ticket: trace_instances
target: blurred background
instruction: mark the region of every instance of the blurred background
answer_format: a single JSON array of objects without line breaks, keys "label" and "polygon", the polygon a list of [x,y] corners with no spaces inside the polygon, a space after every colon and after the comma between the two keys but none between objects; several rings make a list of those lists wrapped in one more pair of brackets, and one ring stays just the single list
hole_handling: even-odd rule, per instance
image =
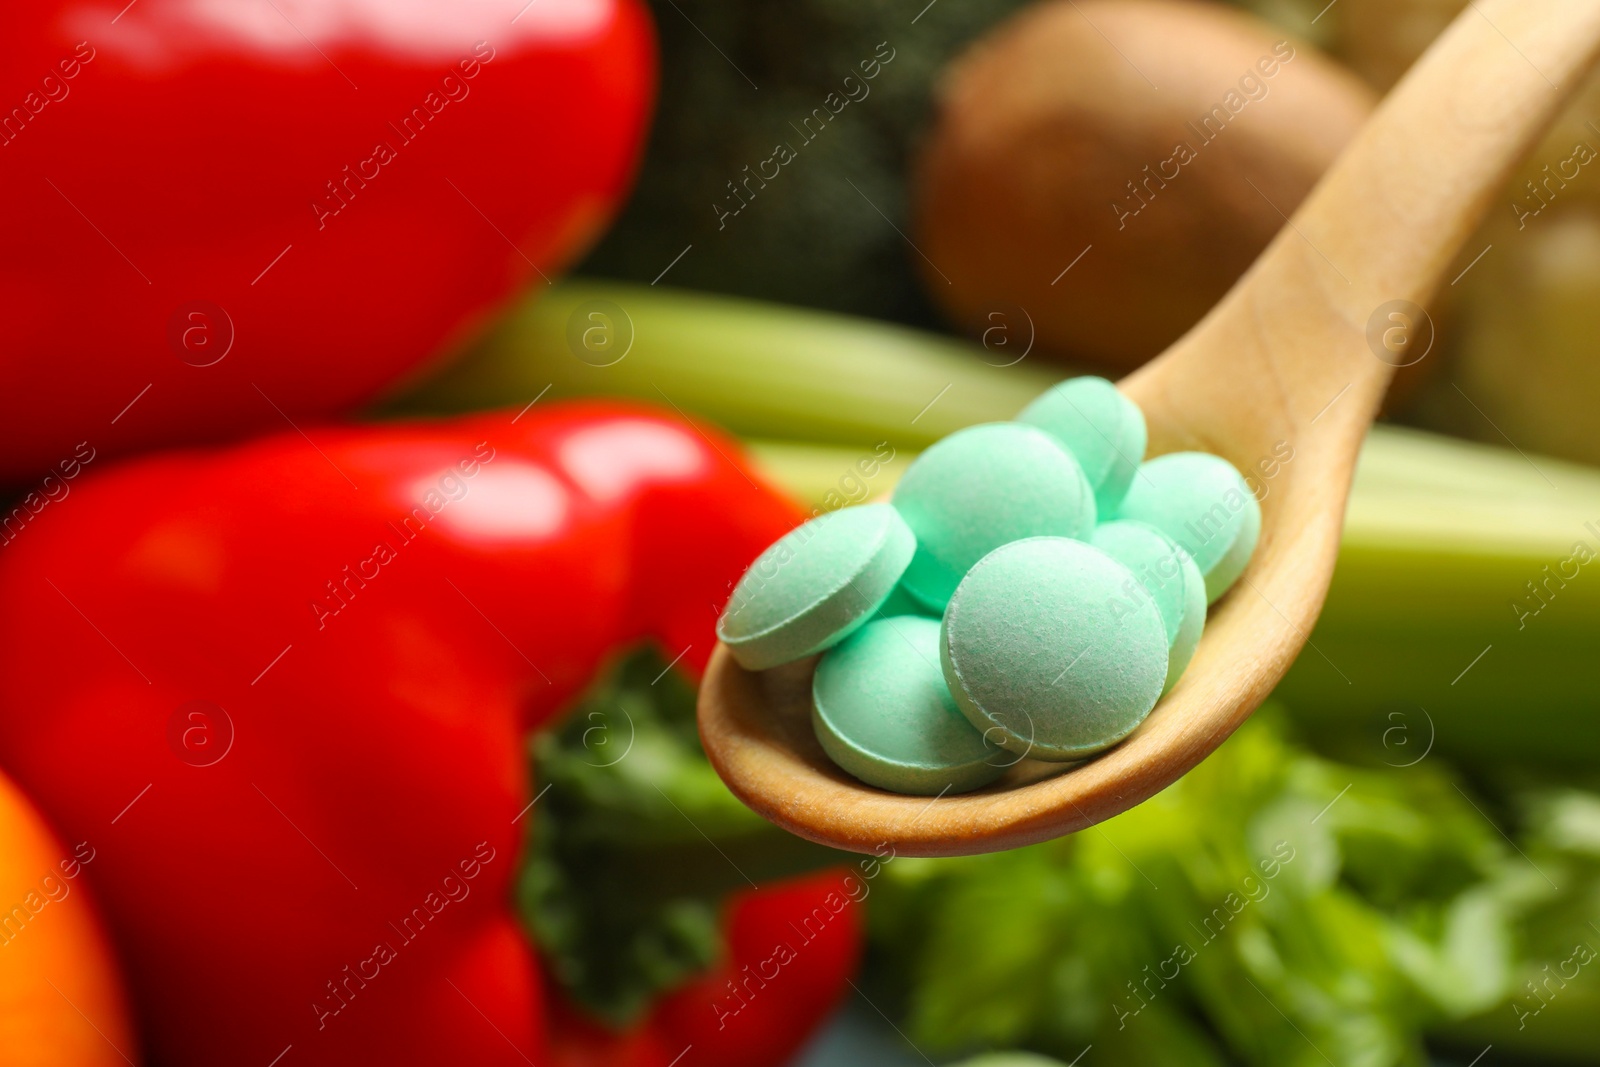
[{"label": "blurred background", "polygon": [[[529,740],[528,765],[550,793],[526,818],[514,905],[555,999],[583,1033],[636,1035],[655,1010],[730,957],[729,902],[757,880],[845,870],[861,879],[859,966],[794,1011],[801,1038],[746,1067],[1165,1065],[1272,1067],[1600,1064],[1600,684],[1595,654],[1600,582],[1586,571],[1600,549],[1600,359],[1600,79],[1585,87],[1493,204],[1436,298],[1379,357],[1403,365],[1361,460],[1332,591],[1306,651],[1265,707],[1201,766],[1156,798],[1083,834],[1007,853],[947,860],[839,855],[792,839],[739,805],[707,764],[694,729],[694,689],[657,650],[627,650],[559,725]],[[1067,374],[1123,375],[1165,349],[1228,291],[1415,59],[1467,5],[1457,0],[930,0],[807,0],[754,4],[649,0],[660,66],[633,184],[555,235],[513,223],[469,181],[444,232],[475,232],[518,280],[451,321],[393,328],[427,350],[325,400],[284,399],[278,415],[385,420],[628,396],[734,434],[763,478],[814,513],[885,496],[916,452],[963,425],[1006,418]],[[604,1053],[600,1038],[562,1051],[567,1067],[672,1067],[659,1051]],[[557,131],[549,159],[585,163],[600,115]],[[34,467],[16,463],[8,480],[21,502]],[[246,279],[281,243],[252,246]],[[204,438],[230,436],[225,411]]]}]

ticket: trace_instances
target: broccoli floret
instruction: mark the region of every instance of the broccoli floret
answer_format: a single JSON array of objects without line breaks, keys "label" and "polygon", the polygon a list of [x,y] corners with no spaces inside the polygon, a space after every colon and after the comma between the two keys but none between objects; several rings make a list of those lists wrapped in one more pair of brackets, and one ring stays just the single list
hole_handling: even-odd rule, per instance
[{"label": "broccoli floret", "polygon": [[887,2],[883,0],[798,0],[790,3],[730,4],[699,0],[652,0],[662,48],[661,91],[654,129],[634,194],[614,228],[579,268],[585,273],[651,282],[671,264],[662,283],[808,305],[919,324],[939,322],[918,281],[917,252],[908,242],[908,175],[915,145],[930,116],[934,83],[945,63],[974,38],[1019,7],[1023,0],[971,4],[950,0]]}]

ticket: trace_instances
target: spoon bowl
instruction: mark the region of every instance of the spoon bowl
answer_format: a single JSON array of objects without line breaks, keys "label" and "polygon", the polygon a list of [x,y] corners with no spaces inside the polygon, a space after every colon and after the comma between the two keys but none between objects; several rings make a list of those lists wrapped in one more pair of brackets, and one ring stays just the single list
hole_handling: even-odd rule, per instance
[{"label": "spoon bowl", "polygon": [[[1149,456],[1191,449],[1221,455],[1246,475],[1262,506],[1261,536],[1251,563],[1232,590],[1212,607],[1199,647],[1183,676],[1132,736],[1105,754],[1073,766],[1020,760],[996,784],[972,793],[917,798],[864,786],[830,763],[809,725],[813,659],[765,672],[747,672],[719,645],[703,679],[698,710],[701,736],[712,764],[733,792],[755,811],[802,837],[858,853],[891,847],[900,855],[970,854],[1017,847],[1086,828],[1145,800],[1188,771],[1226,739],[1268,695],[1307,641],[1332,577],[1355,460],[1395,367],[1425,356],[1433,331],[1423,307],[1511,171],[1581,82],[1600,50],[1600,3],[1584,0],[1546,5],[1517,0],[1473,2],[1410,71],[1257,261],[1210,313],[1166,352],[1119,384],[1143,410],[1150,430]],[[1329,685],[1350,684],[1328,661]]]}]

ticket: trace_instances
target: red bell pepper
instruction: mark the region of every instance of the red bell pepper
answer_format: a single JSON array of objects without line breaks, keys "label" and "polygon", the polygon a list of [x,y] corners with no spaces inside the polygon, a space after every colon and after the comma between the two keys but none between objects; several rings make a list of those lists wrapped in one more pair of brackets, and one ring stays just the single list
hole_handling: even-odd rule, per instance
[{"label": "red bell pepper", "polygon": [[45,0],[9,6],[0,29],[0,352],[0,485],[32,478],[70,458],[81,440],[107,455],[153,444],[216,440],[346,409],[465,340],[517,289],[554,275],[586,245],[616,206],[634,169],[654,89],[653,31],[640,0],[250,0]]},{"label": "red bell pepper", "polygon": [[[857,954],[855,908],[838,909],[840,882],[801,881],[739,899],[729,914],[730,954],[717,971],[662,1002],[644,1028],[620,1040],[574,1027],[552,1047],[539,968],[510,903],[522,832],[538,794],[528,779],[525,736],[566,707],[616,648],[648,639],[694,672],[703,666],[729,582],[801,514],[740,464],[734,444],[640,408],[587,404],[437,422],[292,432],[213,453],[177,452],[91,470],[0,553],[0,759],[69,838],[98,850],[90,877],[123,956],[151,1058],[165,1065],[535,1063],[645,1064],[684,1055],[679,1067],[750,1067],[779,1062],[840,995]],[[748,986],[784,940],[790,956]],[[821,933],[800,945],[788,923]]]}]

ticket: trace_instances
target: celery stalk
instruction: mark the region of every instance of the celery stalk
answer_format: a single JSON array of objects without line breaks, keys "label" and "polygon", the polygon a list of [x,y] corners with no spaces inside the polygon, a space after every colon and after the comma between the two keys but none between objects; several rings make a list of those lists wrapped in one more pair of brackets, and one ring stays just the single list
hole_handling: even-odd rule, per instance
[{"label": "celery stalk", "polygon": [[1315,740],[1397,765],[1419,758],[1431,736],[1439,750],[1475,767],[1493,768],[1507,761],[1591,771],[1600,746],[1600,724],[1592,672],[1595,619],[1600,617],[1599,567],[1579,562],[1589,553],[1600,553],[1600,470],[1414,432],[1379,428],[1371,434],[1356,477],[1341,553],[1326,606],[1308,647],[1278,691]]},{"label": "celery stalk", "polygon": [[[1011,360],[973,344],[871,320],[733,298],[627,284],[577,280],[536,292],[455,366],[386,406],[389,413],[457,411],[530,401],[549,385],[549,399],[598,395],[630,396],[708,418],[735,432],[869,446],[883,439],[908,448],[920,448],[968,424],[1010,417],[1062,374],[1026,361],[1005,368],[984,364]],[[613,311],[590,320],[597,300],[624,310],[632,332]],[[610,366],[592,365],[614,358],[624,345],[627,353]],[[584,331],[592,328],[590,349],[584,346]]]}]

